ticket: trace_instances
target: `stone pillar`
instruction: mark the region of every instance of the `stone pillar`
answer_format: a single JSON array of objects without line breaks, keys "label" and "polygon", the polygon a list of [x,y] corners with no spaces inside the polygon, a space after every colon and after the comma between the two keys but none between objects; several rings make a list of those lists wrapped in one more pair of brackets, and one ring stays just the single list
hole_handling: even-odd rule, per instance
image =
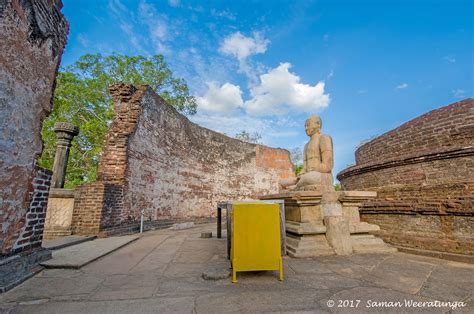
[{"label": "stone pillar", "polygon": [[54,130],[57,136],[57,145],[54,163],[53,168],[53,173],[51,187],[54,188],[63,188],[64,186],[65,179],[68,160],[72,139],[79,133],[79,127],[73,125],[69,123],[59,122],[54,124]]},{"label": "stone pillar", "polygon": [[339,200],[342,193],[337,191],[333,192],[327,191],[322,196],[321,204],[324,220],[324,224],[327,228],[326,233],[326,238],[328,242],[334,250],[337,255],[348,255],[353,252],[350,235],[349,226],[349,219],[343,215],[343,208]]}]

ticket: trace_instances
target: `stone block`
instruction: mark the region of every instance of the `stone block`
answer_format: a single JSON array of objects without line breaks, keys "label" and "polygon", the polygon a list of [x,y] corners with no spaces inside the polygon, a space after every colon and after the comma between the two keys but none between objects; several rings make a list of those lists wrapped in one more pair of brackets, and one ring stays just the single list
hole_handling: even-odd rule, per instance
[{"label": "stone block", "polygon": [[334,255],[334,251],[329,245],[324,235],[299,235],[287,234],[286,240],[287,246],[287,254],[292,257],[299,258],[322,256]]},{"label": "stone block", "polygon": [[380,230],[380,228],[378,225],[366,223],[367,222],[359,222],[361,223],[351,224],[349,226],[350,232],[351,234],[360,233],[365,233],[376,232]]},{"label": "stone block", "polygon": [[324,218],[324,222],[327,228],[326,237],[328,242],[334,250],[337,255],[348,255],[352,253],[352,244],[350,239],[349,222],[346,217],[340,216],[329,216]]},{"label": "stone block", "polygon": [[286,227],[286,231],[290,233],[301,235],[314,234],[325,234],[326,230],[326,227],[321,223],[322,224],[306,223],[299,223],[290,221],[286,221],[285,225]]},{"label": "stone block", "polygon": [[381,239],[369,234],[354,234],[356,235],[351,235],[350,239],[354,253],[392,253],[397,251],[397,249],[389,246]]}]

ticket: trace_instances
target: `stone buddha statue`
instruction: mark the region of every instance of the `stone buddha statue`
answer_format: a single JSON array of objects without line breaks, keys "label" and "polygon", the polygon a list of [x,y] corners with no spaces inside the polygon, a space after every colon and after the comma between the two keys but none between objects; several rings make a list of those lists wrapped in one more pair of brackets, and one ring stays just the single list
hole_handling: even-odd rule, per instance
[{"label": "stone buddha statue", "polygon": [[279,182],[279,187],[281,192],[288,191],[322,190],[325,191],[334,191],[332,172],[333,164],[333,149],[332,138],[328,135],[321,134],[322,121],[320,117],[316,115],[312,115],[305,121],[305,129],[306,133],[310,138],[309,142],[305,145],[304,152],[304,162],[302,171],[296,178],[286,179]]}]

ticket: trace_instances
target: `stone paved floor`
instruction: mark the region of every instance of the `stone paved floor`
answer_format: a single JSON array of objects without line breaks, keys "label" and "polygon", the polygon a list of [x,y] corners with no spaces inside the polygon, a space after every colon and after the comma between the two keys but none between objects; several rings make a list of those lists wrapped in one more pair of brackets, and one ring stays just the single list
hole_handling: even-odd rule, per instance
[{"label": "stone paved floor", "polygon": [[[206,270],[228,267],[225,258],[225,239],[200,239],[201,231],[214,231],[214,225],[203,225],[192,229],[178,231],[164,230],[145,233],[139,240],[79,270],[46,270],[12,290],[0,296],[0,312],[13,313],[165,313],[170,312],[189,313],[266,312],[311,312],[384,313],[423,312],[444,313],[452,311],[450,307],[430,307],[428,302],[421,308],[407,307],[404,302],[437,300],[455,302],[465,302],[466,306],[453,312],[473,313],[474,265],[460,263],[400,253],[388,254],[354,255],[347,257],[327,257],[312,259],[284,259],[284,282],[279,282],[275,272],[238,273],[238,284],[232,284],[230,278],[217,281],[203,280],[200,275]],[[388,302],[385,307],[367,307],[368,302]],[[327,306],[335,301],[334,307]]]}]

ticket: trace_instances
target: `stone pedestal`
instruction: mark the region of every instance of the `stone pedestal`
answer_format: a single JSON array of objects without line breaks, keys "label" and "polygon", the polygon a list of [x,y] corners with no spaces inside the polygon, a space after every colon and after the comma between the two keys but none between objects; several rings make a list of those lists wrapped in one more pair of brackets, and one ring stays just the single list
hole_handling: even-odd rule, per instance
[{"label": "stone pedestal", "polygon": [[378,226],[360,221],[359,208],[365,200],[376,197],[376,192],[354,191],[330,191],[315,190],[311,191],[297,191],[263,196],[259,199],[268,200],[284,200],[285,205],[287,253],[292,257],[312,257],[330,255],[347,255],[353,253],[393,252],[397,250],[388,246],[380,239],[368,233],[379,230]]},{"label": "stone pedestal", "polygon": [[45,222],[45,228],[43,234],[43,240],[49,240],[71,235],[72,233],[71,227],[74,204],[74,199],[75,189],[63,189],[51,188],[49,192],[49,196]]},{"label": "stone pedestal", "polygon": [[285,216],[287,251],[289,256],[294,257],[309,257],[331,255],[335,254],[334,250],[329,244],[325,236],[327,229],[323,221],[323,216],[321,203],[323,195],[323,191],[302,191],[298,192],[291,192],[262,196],[261,199],[282,199],[285,203]]}]

